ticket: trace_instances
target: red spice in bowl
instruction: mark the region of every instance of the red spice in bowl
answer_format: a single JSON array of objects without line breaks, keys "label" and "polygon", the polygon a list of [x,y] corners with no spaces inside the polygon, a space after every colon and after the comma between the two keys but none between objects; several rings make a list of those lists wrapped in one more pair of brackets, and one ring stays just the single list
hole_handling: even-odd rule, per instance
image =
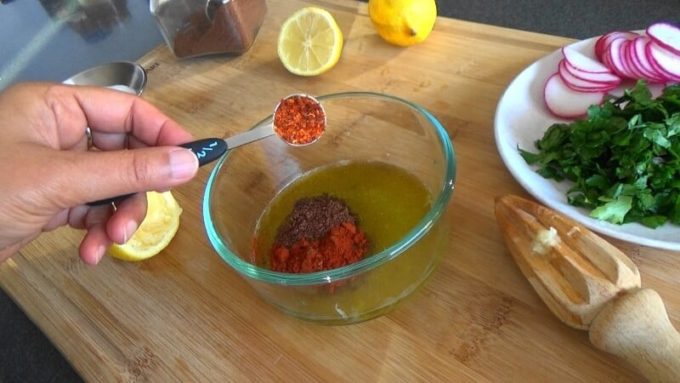
[{"label": "red spice in bowl", "polygon": [[325,194],[320,196],[304,198],[296,202],[293,210],[279,229],[271,254],[271,268],[275,271],[291,273],[307,273],[333,269],[357,262],[363,258],[369,251],[370,243],[365,234],[357,225],[357,218],[351,213],[344,200]]}]

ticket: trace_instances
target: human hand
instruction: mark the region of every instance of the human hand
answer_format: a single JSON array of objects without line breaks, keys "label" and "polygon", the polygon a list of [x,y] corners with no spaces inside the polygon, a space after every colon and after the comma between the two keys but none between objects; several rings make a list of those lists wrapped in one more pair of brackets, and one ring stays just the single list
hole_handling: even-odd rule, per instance
[{"label": "human hand", "polygon": [[[189,150],[174,146],[191,140],[191,135],[149,103],[133,95],[107,89],[39,83],[31,83],[11,87],[0,94],[0,262],[5,260],[41,233],[67,224],[86,231],[79,249],[80,258],[88,264],[97,264],[112,243],[124,243],[133,235],[146,213],[145,190],[163,191],[190,180],[197,173],[198,161]],[[137,193],[114,207],[110,205],[91,207],[85,203],[130,193]],[[93,150],[88,150],[87,126],[91,129]]]}]

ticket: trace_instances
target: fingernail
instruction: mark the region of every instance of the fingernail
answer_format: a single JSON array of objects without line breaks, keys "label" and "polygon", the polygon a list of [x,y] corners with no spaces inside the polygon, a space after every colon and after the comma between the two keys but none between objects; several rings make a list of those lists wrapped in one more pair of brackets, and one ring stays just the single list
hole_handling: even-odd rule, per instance
[{"label": "fingernail", "polygon": [[98,264],[103,257],[106,251],[106,247],[102,245],[98,247],[95,256],[95,264]]},{"label": "fingernail", "polygon": [[125,225],[123,242],[122,244],[126,243],[134,234],[138,227],[137,223],[135,221],[129,220],[131,221],[128,221],[126,225]]},{"label": "fingernail", "polygon": [[170,177],[175,180],[186,180],[193,177],[198,167],[198,161],[195,155],[189,149],[179,149],[169,152]]}]

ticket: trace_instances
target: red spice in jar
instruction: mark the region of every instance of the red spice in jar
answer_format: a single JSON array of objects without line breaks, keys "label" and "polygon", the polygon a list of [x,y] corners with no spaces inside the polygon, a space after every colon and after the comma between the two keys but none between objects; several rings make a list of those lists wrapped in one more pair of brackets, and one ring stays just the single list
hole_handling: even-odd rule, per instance
[{"label": "red spice in jar", "polygon": [[306,273],[334,269],[359,261],[368,253],[371,244],[363,231],[358,228],[356,217],[352,215],[344,201],[338,198],[324,194],[320,196],[302,199],[297,202],[293,210],[279,230],[271,255],[271,268],[275,271],[291,273]]},{"label": "red spice in jar", "polygon": [[325,113],[319,102],[310,96],[300,95],[293,95],[281,100],[275,111],[273,124],[276,134],[289,144],[298,145],[303,145],[308,144],[318,139],[323,133],[325,129],[326,119]]}]

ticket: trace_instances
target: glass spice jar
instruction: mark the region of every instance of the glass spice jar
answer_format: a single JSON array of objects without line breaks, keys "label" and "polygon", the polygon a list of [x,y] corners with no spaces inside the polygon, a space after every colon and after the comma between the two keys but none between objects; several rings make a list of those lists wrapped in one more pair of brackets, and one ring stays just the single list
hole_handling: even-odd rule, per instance
[{"label": "glass spice jar", "polygon": [[168,46],[176,57],[183,58],[214,54],[241,54],[247,51],[253,43],[266,14],[266,0],[150,0],[150,9]]}]

